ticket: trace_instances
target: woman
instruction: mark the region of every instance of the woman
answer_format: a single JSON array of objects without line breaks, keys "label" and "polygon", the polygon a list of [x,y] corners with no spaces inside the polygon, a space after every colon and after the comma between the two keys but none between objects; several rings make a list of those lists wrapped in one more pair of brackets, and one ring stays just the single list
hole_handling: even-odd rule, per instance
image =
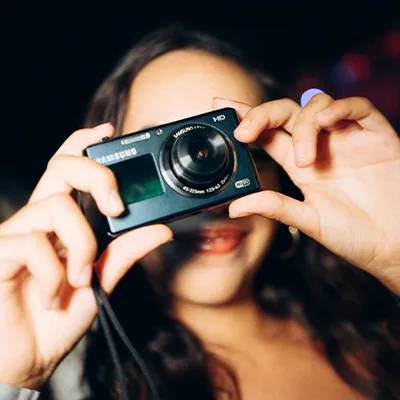
[{"label": "woman", "polygon": [[[119,237],[109,245],[96,265],[102,285],[109,294],[136,261],[141,260],[125,277],[112,299],[131,339],[149,364],[164,399],[242,398],[247,399],[325,399],[396,398],[400,397],[398,311],[392,293],[400,294],[400,232],[397,227],[400,165],[400,140],[386,119],[365,99],[353,98],[336,101],[323,92],[313,97],[303,108],[287,98],[270,102],[274,88],[270,79],[245,63],[241,55],[216,39],[175,28],[157,32],[134,48],[99,89],[88,116],[88,128],[74,133],[55,154],[26,207],[0,227],[1,281],[1,326],[1,348],[0,381],[12,387],[39,389],[67,353],[88,330],[97,313],[90,285],[96,249],[95,236],[70,195],[74,189],[90,192],[104,215],[117,216],[124,210],[113,174],[107,168],[80,156],[84,148],[108,135],[127,133],[227,106],[235,108],[242,122],[234,134],[239,141],[258,144],[274,161],[257,155],[257,164],[265,191],[237,200],[227,207],[170,224],[142,228]],[[118,388],[110,362],[98,346],[102,339],[94,335],[88,354],[87,369],[95,398],[118,398]],[[150,398],[143,379],[127,355],[124,360],[133,398]],[[304,202],[282,194],[287,181],[279,179],[279,165],[302,192]],[[301,239],[296,249],[283,243],[288,236],[287,225],[297,228],[312,239]],[[18,343],[18,352],[12,351],[7,343]]]}]

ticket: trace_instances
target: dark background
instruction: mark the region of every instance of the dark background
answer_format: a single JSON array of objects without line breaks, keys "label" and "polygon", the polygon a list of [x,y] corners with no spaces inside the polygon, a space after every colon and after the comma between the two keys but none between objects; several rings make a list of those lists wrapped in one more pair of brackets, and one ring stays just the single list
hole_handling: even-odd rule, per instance
[{"label": "dark background", "polygon": [[156,3],[113,2],[75,5],[56,2],[51,6],[17,2],[6,2],[1,5],[1,35],[2,101],[0,176],[0,194],[12,195],[9,184],[29,192],[45,169],[47,161],[67,136],[80,127],[89,101],[97,86],[128,48],[145,33],[167,22],[176,21],[213,33],[245,49],[279,79],[294,88],[297,94],[309,86],[323,87],[335,96],[366,94],[397,124],[399,119],[399,56],[400,8],[395,1],[366,2],[291,3],[282,1],[268,2],[187,2],[183,7],[170,2],[161,6]]}]

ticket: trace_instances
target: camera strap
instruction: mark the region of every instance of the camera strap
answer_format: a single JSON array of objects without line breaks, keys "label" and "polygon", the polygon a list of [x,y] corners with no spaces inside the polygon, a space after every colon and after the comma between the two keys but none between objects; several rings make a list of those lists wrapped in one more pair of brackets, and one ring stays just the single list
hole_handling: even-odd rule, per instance
[{"label": "camera strap", "polygon": [[[115,368],[119,385],[121,400],[131,400],[128,393],[125,377],[123,371],[122,363],[121,363],[108,319],[109,319],[115,331],[127,349],[142,372],[147,383],[153,400],[161,400],[161,397],[151,376],[151,374],[145,363],[134,346],[130,341],[113,310],[107,296],[102,287],[96,271],[94,269],[92,280],[92,286],[99,316],[100,326],[104,333],[108,349],[109,349],[113,364]],[[81,191],[77,191],[77,202],[83,214],[86,216],[85,208],[83,202]]]},{"label": "camera strap", "polygon": [[116,370],[118,379],[121,396],[121,400],[130,400],[127,388],[122,366],[108,321],[108,317],[116,332],[128,350],[142,372],[150,390],[153,400],[161,400],[159,393],[148,369],[145,363],[129,339],[117,318],[101,285],[96,272],[93,275],[92,286],[99,314],[100,324],[104,332],[107,345],[109,349],[113,364]]}]

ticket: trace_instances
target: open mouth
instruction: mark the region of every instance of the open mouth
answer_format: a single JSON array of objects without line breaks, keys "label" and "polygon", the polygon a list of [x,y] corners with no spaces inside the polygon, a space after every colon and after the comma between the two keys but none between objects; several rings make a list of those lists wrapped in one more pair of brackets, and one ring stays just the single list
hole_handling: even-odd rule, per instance
[{"label": "open mouth", "polygon": [[243,244],[244,241],[249,232],[240,228],[232,227],[223,227],[219,228],[213,228],[194,230],[176,233],[174,236],[175,241],[180,244],[186,249],[192,252],[214,255],[231,253]]}]

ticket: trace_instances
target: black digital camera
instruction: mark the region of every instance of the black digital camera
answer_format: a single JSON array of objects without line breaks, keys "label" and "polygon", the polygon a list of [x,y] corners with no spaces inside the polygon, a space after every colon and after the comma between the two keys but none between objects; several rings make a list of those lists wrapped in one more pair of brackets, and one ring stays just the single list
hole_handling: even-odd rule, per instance
[{"label": "black digital camera", "polygon": [[126,231],[142,226],[161,222],[166,223],[226,204],[237,198],[256,192],[261,189],[259,178],[252,158],[247,145],[239,142],[234,138],[234,131],[238,124],[238,119],[234,109],[226,108],[110,139],[106,139],[85,149],[84,155],[110,168],[116,176],[121,197],[125,205],[125,212],[119,217],[104,217],[108,236],[114,237]]}]

